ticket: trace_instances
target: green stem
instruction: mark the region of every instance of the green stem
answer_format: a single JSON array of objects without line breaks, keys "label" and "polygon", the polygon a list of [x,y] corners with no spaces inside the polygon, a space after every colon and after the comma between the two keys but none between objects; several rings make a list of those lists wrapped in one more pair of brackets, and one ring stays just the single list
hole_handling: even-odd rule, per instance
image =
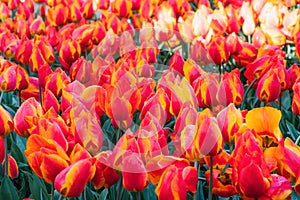
[{"label": "green stem", "polygon": [[257,80],[257,78],[255,78],[248,87],[244,94],[243,100],[241,106],[241,110],[245,109],[244,108],[245,103],[244,103],[246,100],[246,98],[250,90]]},{"label": "green stem", "polygon": [[208,199],[211,200],[212,200],[212,189],[213,175],[213,156],[210,156],[210,175],[209,188],[209,192],[208,196],[209,194]]},{"label": "green stem", "polygon": [[39,93],[40,103],[42,106],[42,87],[39,81]]},{"label": "green stem", "polygon": [[52,184],[51,187],[51,200],[54,200],[54,184]]},{"label": "green stem", "polygon": [[2,100],[4,92],[1,91],[0,98],[0,102],[1,104]]},{"label": "green stem", "polygon": [[141,200],[141,192],[138,192],[137,195],[137,200]]},{"label": "green stem", "polygon": [[4,141],[5,155],[5,171],[4,176],[8,176],[8,161],[9,163],[8,158],[8,150],[7,137],[4,137]]},{"label": "green stem", "polygon": [[87,189],[84,189],[82,193],[82,200],[85,200],[86,198],[86,191],[85,190]]},{"label": "green stem", "polygon": [[120,198],[122,183],[122,176],[120,179],[119,187],[117,189],[117,198],[115,199],[119,200],[122,198]]},{"label": "green stem", "polygon": [[278,98],[279,108],[280,112],[282,109],[282,92],[280,92],[280,94]]}]

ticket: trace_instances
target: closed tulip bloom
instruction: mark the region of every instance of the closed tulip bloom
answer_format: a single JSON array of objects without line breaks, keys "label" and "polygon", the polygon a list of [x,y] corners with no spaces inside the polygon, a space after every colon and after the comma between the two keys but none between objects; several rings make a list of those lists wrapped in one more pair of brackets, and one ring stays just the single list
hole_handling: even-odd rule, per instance
[{"label": "closed tulip bloom", "polygon": [[233,103],[232,103],[228,105],[228,106],[218,113],[217,118],[218,124],[221,130],[223,138],[225,143],[229,144],[233,144],[234,143],[235,133],[237,133],[239,129],[243,122],[243,119],[241,111],[235,107]]},{"label": "closed tulip bloom", "polygon": [[96,169],[96,170],[94,178],[92,179],[95,189],[99,189],[103,187],[108,188],[113,185],[120,179],[120,175],[113,169],[110,162],[110,158],[112,154],[112,152],[110,151],[103,151],[95,156],[96,158],[96,163],[95,161]]},{"label": "closed tulip bloom", "polygon": [[229,57],[229,53],[227,49],[226,42],[225,43],[226,39],[223,36],[219,35],[217,36],[213,36],[209,44],[208,45],[208,52],[210,57],[213,61],[215,64],[220,65],[228,61]]},{"label": "closed tulip bloom", "polygon": [[33,46],[33,42],[32,41],[27,39],[27,37],[23,36],[18,47],[16,50],[16,59],[17,61],[22,63],[23,64],[29,64],[29,60],[32,50]]},{"label": "closed tulip bloom", "polygon": [[131,10],[133,5],[131,1],[123,0],[117,0],[113,2],[112,1],[111,7],[112,5],[112,11],[117,14],[116,15],[120,17],[124,17],[126,18],[130,16],[132,12]]},{"label": "closed tulip bloom", "polygon": [[159,200],[170,199],[175,199],[182,200],[186,199],[186,190],[185,183],[182,176],[181,171],[180,169],[173,165],[172,165],[166,169],[163,173],[161,177],[157,187],[156,186],[155,192],[157,195]]},{"label": "closed tulip bloom", "polygon": [[95,171],[96,169],[94,164],[95,162],[95,158],[90,158],[92,159],[84,159],[76,162],[71,165],[60,172],[55,179],[54,184],[55,189],[64,196],[69,197],[76,197],[80,195],[83,191],[87,183],[94,177]]},{"label": "closed tulip bloom", "polygon": [[80,56],[81,52],[81,48],[79,42],[75,41],[77,40],[70,39],[67,39],[63,40],[59,48],[59,54],[58,58],[64,69],[68,71],[72,63],[77,60]]},{"label": "closed tulip bloom", "polygon": [[233,103],[237,106],[241,104],[243,99],[244,94],[244,90],[243,85],[240,79],[240,71],[237,69],[236,69],[232,71],[223,75],[222,80],[219,87],[218,91],[217,96],[218,101],[223,105],[230,105],[228,104]]},{"label": "closed tulip bloom", "polygon": [[45,32],[45,24],[41,16],[38,16],[37,18],[32,21],[29,28],[30,28],[30,31],[31,35],[40,34],[44,34]]},{"label": "closed tulip bloom", "polygon": [[129,191],[141,191],[145,189],[148,184],[148,178],[145,166],[138,154],[132,152],[130,155],[124,157],[122,164],[122,168],[123,184],[124,188],[128,190]]},{"label": "closed tulip bloom", "polygon": [[221,132],[216,119],[212,117],[210,117],[205,114],[202,117],[200,113],[197,118],[196,127],[196,132],[194,138],[194,143],[195,153],[199,155],[199,157],[209,155],[213,156],[219,154],[221,151],[223,147],[223,140]]},{"label": "closed tulip bloom", "polygon": [[40,104],[32,97],[22,103],[20,107],[17,111],[14,117],[14,127],[17,134],[23,137],[27,137],[30,135],[30,131],[29,130],[32,126],[32,122],[37,122],[37,118],[43,114],[42,108]]},{"label": "closed tulip bloom", "polygon": [[[10,178],[13,179],[17,178],[19,175],[19,170],[16,160],[10,155],[8,155],[8,173],[7,173]],[[4,160],[3,171],[5,174],[5,162]]]},{"label": "closed tulip bloom", "polygon": [[233,183],[236,189],[243,197],[254,198],[258,198],[264,195],[268,191],[270,187],[270,183],[269,179],[271,175],[263,158],[263,154],[261,145],[259,140],[254,136],[255,132],[248,129],[243,134],[239,139],[236,145],[235,149],[233,153]]},{"label": "closed tulip bloom", "polygon": [[279,97],[281,90],[280,80],[279,76],[278,72],[279,73],[278,69],[273,69],[275,70],[269,70],[261,79],[258,83],[256,93],[259,99],[264,102],[270,102],[275,100]]},{"label": "closed tulip bloom", "polygon": [[69,16],[69,8],[63,5],[63,4],[59,4],[55,6],[48,9],[47,17],[46,22],[47,22],[51,25],[57,27],[55,26],[60,26],[66,24],[67,21]]},{"label": "closed tulip bloom", "polygon": [[0,137],[7,136],[13,131],[14,127],[13,119],[12,118],[9,112],[6,110],[0,105],[0,117],[1,115],[0,120]]}]

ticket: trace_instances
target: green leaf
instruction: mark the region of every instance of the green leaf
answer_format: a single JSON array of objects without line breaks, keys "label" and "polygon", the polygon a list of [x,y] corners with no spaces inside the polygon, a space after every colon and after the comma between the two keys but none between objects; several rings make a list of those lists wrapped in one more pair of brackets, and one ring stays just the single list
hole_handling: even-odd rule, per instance
[{"label": "green leaf", "polygon": [[99,199],[107,199],[108,191],[108,190],[106,187],[101,193],[99,196]]},{"label": "green leaf", "polygon": [[293,124],[292,124],[288,121],[286,119],[285,123],[286,121],[286,125],[288,130],[292,137],[293,141],[295,141],[298,137],[300,134],[300,132],[296,130],[296,129]]},{"label": "green leaf", "polygon": [[48,193],[44,182],[38,177],[33,173],[28,175],[29,180],[29,184],[30,190],[32,194],[32,198],[36,200],[48,199],[50,198]]},{"label": "green leaf", "polygon": [[19,147],[12,139],[11,144],[11,155],[15,158],[17,162],[20,162],[25,163],[26,161],[26,160],[23,153],[22,152],[19,148]]},{"label": "green leaf", "polygon": [[1,186],[0,189],[0,199],[11,200],[15,200],[19,198],[15,187],[11,180],[8,176],[4,176],[2,180]]}]

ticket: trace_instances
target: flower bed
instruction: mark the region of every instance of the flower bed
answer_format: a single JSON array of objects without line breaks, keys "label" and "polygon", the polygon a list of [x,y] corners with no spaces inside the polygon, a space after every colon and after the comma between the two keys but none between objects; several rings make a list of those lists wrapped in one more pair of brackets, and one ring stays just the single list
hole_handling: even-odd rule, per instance
[{"label": "flower bed", "polygon": [[0,2],[0,103],[0,159],[2,170],[0,177],[0,199],[195,199],[298,199],[300,192],[300,9],[300,1],[255,1],[161,0],[123,0],[73,1],[5,0]]}]

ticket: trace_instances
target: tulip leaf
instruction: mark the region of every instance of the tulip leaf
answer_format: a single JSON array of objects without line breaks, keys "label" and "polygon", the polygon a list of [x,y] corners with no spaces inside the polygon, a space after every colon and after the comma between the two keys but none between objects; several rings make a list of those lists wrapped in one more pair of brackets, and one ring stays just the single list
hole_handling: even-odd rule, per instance
[{"label": "tulip leaf", "polygon": [[1,183],[0,192],[0,199],[11,200],[15,200],[19,198],[18,195],[18,194],[14,185],[11,180],[8,176],[4,176]]},{"label": "tulip leaf", "polygon": [[296,200],[300,199],[300,195],[298,195],[293,189],[291,197],[292,200]]},{"label": "tulip leaf", "polygon": [[107,199],[108,191],[108,190],[106,187],[101,193],[99,196],[99,199]]},{"label": "tulip leaf", "polygon": [[294,124],[292,124],[288,121],[286,119],[285,123],[286,121],[286,125],[288,130],[292,137],[293,141],[297,140],[296,139],[300,134],[300,132],[296,130],[296,128],[292,125]]},{"label": "tulip leaf", "polygon": [[33,199],[37,200],[41,199],[39,200],[45,199],[49,199],[49,196],[44,182],[38,177],[33,173],[28,175],[29,180],[29,184],[30,190],[32,194]]},{"label": "tulip leaf", "polygon": [[12,139],[11,144],[11,155],[15,158],[17,162],[20,162],[25,163],[26,161],[25,157],[24,156],[24,155],[20,149],[18,145],[16,145],[16,144]]}]

